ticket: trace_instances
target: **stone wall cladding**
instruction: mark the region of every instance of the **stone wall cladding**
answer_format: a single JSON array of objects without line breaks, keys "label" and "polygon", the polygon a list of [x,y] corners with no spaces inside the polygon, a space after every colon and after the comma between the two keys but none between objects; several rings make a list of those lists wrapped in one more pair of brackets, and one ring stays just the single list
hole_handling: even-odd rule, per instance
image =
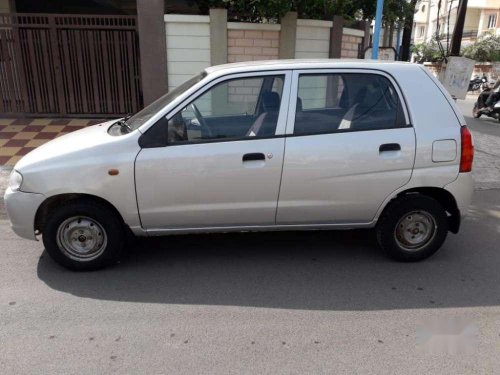
[{"label": "stone wall cladding", "polygon": [[[476,76],[482,77],[480,76],[486,75],[490,81],[494,81],[500,77],[500,62],[495,62],[491,63],[487,62],[486,63],[476,62],[473,72],[471,76],[471,79]],[[424,63],[424,66],[429,70],[430,70],[433,75],[437,77],[441,70],[441,63]]]},{"label": "stone wall cladding", "polygon": [[279,31],[245,30],[228,30],[228,62],[234,62],[262,60],[278,59],[279,45]]},{"label": "stone wall cladding", "polygon": [[363,38],[361,37],[349,35],[343,35],[342,38],[342,45],[341,58],[358,58],[358,56],[359,44],[363,43]]},{"label": "stone wall cladding", "polygon": [[296,41],[295,58],[329,58],[330,38],[330,30],[332,26],[332,22],[325,21],[297,20]]}]

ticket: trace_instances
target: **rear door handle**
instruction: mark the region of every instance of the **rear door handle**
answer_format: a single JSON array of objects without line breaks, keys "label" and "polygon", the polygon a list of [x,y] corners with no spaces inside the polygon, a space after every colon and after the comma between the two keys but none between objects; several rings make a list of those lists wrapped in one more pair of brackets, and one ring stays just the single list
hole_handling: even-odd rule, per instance
[{"label": "rear door handle", "polygon": [[244,162],[248,161],[252,161],[265,160],[265,156],[264,153],[247,153],[249,154],[244,154],[242,160]]},{"label": "rear door handle", "polygon": [[402,150],[400,144],[396,143],[388,143],[386,144],[382,144],[379,148],[379,152],[398,151]]}]

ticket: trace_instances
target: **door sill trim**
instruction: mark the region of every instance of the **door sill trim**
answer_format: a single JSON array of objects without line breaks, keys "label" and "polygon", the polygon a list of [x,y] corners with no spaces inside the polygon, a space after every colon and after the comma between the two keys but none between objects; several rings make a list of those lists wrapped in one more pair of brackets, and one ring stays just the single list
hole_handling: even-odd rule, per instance
[{"label": "door sill trim", "polygon": [[171,228],[164,229],[160,228],[147,229],[145,232],[151,236],[156,236],[174,234],[208,233],[235,232],[281,231],[308,230],[320,230],[347,229],[370,228],[374,227],[375,221],[367,223],[317,224],[291,224],[269,225],[236,226],[209,227]]}]

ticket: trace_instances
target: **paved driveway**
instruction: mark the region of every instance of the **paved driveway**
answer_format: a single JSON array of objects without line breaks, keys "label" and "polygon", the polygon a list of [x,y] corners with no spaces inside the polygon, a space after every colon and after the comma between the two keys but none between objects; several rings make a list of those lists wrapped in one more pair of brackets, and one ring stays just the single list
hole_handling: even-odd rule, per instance
[{"label": "paved driveway", "polygon": [[[132,249],[129,259],[116,267],[94,273],[75,273],[64,270],[50,260],[39,243],[22,240],[12,234],[5,220],[0,221],[0,374],[27,373],[93,374],[97,373],[240,374],[390,373],[497,374],[500,363],[500,190],[492,189],[498,181],[486,170],[489,162],[485,161],[483,179],[479,179],[470,214],[459,235],[450,235],[442,250],[429,260],[414,264],[403,264],[390,261],[379,254],[372,231],[312,232],[182,236],[141,241]],[[485,143],[498,141],[497,135],[480,132],[486,120],[471,125],[476,134],[489,135],[477,143],[480,153],[496,155]]]}]

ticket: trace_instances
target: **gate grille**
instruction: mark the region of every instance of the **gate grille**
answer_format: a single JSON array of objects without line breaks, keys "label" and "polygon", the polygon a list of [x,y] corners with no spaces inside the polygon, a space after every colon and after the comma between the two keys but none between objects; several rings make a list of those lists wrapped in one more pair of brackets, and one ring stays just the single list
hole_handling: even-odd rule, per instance
[{"label": "gate grille", "polygon": [[44,14],[0,14],[0,112],[7,114],[59,115],[84,116],[115,116],[136,111],[141,108],[142,103],[136,18],[131,16],[67,15]]}]

